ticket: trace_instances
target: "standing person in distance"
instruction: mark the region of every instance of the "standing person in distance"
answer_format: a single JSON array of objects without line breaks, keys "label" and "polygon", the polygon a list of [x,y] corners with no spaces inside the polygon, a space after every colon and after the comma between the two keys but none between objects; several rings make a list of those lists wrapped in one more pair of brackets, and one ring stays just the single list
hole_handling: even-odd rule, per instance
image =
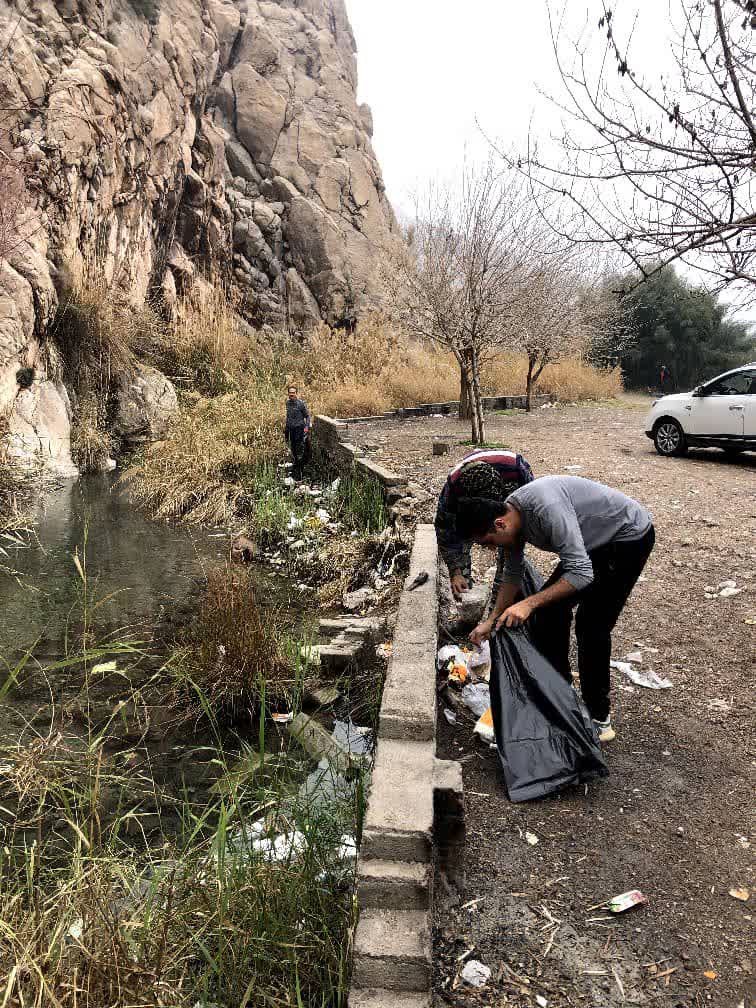
[{"label": "standing person in distance", "polygon": [[297,386],[291,384],[288,388],[288,396],[286,404],[286,422],[284,436],[291,452],[293,467],[292,473],[294,478],[298,480],[302,478],[302,471],[306,457],[307,443],[311,426],[311,419],[306,403],[299,396]]}]

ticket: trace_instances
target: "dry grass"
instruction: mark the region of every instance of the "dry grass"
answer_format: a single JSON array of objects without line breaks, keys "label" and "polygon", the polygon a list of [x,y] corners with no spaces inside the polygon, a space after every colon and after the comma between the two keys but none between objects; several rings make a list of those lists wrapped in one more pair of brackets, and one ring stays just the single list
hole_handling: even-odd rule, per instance
[{"label": "dry grass", "polygon": [[[610,399],[618,396],[623,390],[620,368],[609,369],[596,367],[579,357],[571,357],[556,362],[546,368],[535,391],[553,396],[561,402],[573,402]],[[514,394],[524,394],[526,385],[527,361],[523,355],[507,354],[496,358],[483,373],[483,395]]]},{"label": "dry grass", "polygon": [[211,714],[213,718],[251,721],[263,705],[291,709],[300,680],[298,668],[282,643],[284,639],[258,604],[249,573],[228,564],[209,573],[206,591],[196,620],[170,664],[178,684],[176,703],[185,716],[194,717]]},{"label": "dry grass", "polygon": [[257,467],[275,453],[278,445],[283,445],[282,433],[281,402],[273,399],[272,391],[263,384],[254,385],[251,378],[247,388],[214,398],[201,397],[184,402],[182,415],[171,439],[151,446],[126,473],[124,479],[131,497],[158,518],[180,518],[195,523],[217,523],[229,517],[234,511]]},{"label": "dry grass", "polygon": [[188,297],[180,302],[172,322],[147,329],[148,342],[140,347],[140,356],[148,358],[181,388],[189,388],[208,396],[221,395],[243,382],[246,373],[250,371],[256,348],[235,310],[235,304],[222,286],[201,285],[194,288]]},{"label": "dry grass", "polygon": [[[232,306],[221,289],[207,290],[182,306],[170,329],[157,332],[150,347],[153,361],[184,385],[201,392],[184,396],[182,416],[172,439],[149,448],[125,476],[133,499],[159,518],[179,518],[196,523],[220,523],[259,496],[261,466],[284,454],[283,433],[286,384],[298,384],[312,411],[334,416],[366,416],[420,403],[456,400],[459,394],[459,371],[451,355],[405,341],[379,316],[367,316],[353,334],[321,327],[304,346],[283,337],[255,345],[236,319]],[[538,388],[567,401],[610,398],[621,390],[618,372],[600,371],[581,360],[571,359],[548,367]],[[503,355],[487,366],[484,376],[484,394],[521,393],[525,390],[526,361],[515,355]]]}]

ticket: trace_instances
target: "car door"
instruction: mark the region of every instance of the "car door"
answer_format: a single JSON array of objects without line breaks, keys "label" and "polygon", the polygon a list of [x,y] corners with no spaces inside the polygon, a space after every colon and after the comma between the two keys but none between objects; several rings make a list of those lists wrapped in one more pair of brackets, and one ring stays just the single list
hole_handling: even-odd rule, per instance
[{"label": "car door", "polygon": [[756,368],[750,373],[752,377],[745,398],[744,427],[744,432],[747,439],[756,442]]},{"label": "car door", "polygon": [[694,397],[691,404],[690,432],[693,436],[719,438],[742,438],[745,433],[745,415],[750,387],[756,371],[745,370],[730,373],[704,387],[701,394]]}]

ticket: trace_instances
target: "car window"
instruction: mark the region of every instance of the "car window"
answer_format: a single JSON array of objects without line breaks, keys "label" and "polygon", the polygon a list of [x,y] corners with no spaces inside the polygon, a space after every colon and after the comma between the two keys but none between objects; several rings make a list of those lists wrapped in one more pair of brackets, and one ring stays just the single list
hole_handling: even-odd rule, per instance
[{"label": "car window", "polygon": [[707,386],[706,391],[708,395],[733,395],[756,394],[756,371],[740,371],[727,376]]}]

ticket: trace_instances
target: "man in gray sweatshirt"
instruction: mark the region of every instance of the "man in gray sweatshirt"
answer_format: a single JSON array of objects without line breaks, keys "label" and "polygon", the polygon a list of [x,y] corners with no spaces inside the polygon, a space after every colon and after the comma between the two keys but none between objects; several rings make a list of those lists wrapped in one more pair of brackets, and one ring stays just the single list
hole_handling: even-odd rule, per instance
[{"label": "man in gray sweatshirt", "polygon": [[297,479],[301,478],[303,468],[306,458],[307,442],[311,421],[308,409],[304,400],[299,397],[297,386],[289,386],[286,407],[286,423],[284,435],[291,451],[293,464],[293,476]]},{"label": "man in gray sweatshirt", "polygon": [[[645,507],[615,489],[579,477],[551,476],[537,479],[513,492],[504,504],[478,498],[460,502],[457,529],[462,538],[507,549],[502,583],[493,611],[471,634],[471,639],[479,643],[501,627],[518,627],[537,612],[537,641],[540,651],[570,681],[569,640],[572,611],[576,606],[576,631],[581,692],[602,741],[611,741],[615,736],[610,717],[609,678],[611,651],[611,632],[654,546],[655,534],[651,515]],[[525,543],[559,556],[559,563],[541,592],[518,601]]]}]

